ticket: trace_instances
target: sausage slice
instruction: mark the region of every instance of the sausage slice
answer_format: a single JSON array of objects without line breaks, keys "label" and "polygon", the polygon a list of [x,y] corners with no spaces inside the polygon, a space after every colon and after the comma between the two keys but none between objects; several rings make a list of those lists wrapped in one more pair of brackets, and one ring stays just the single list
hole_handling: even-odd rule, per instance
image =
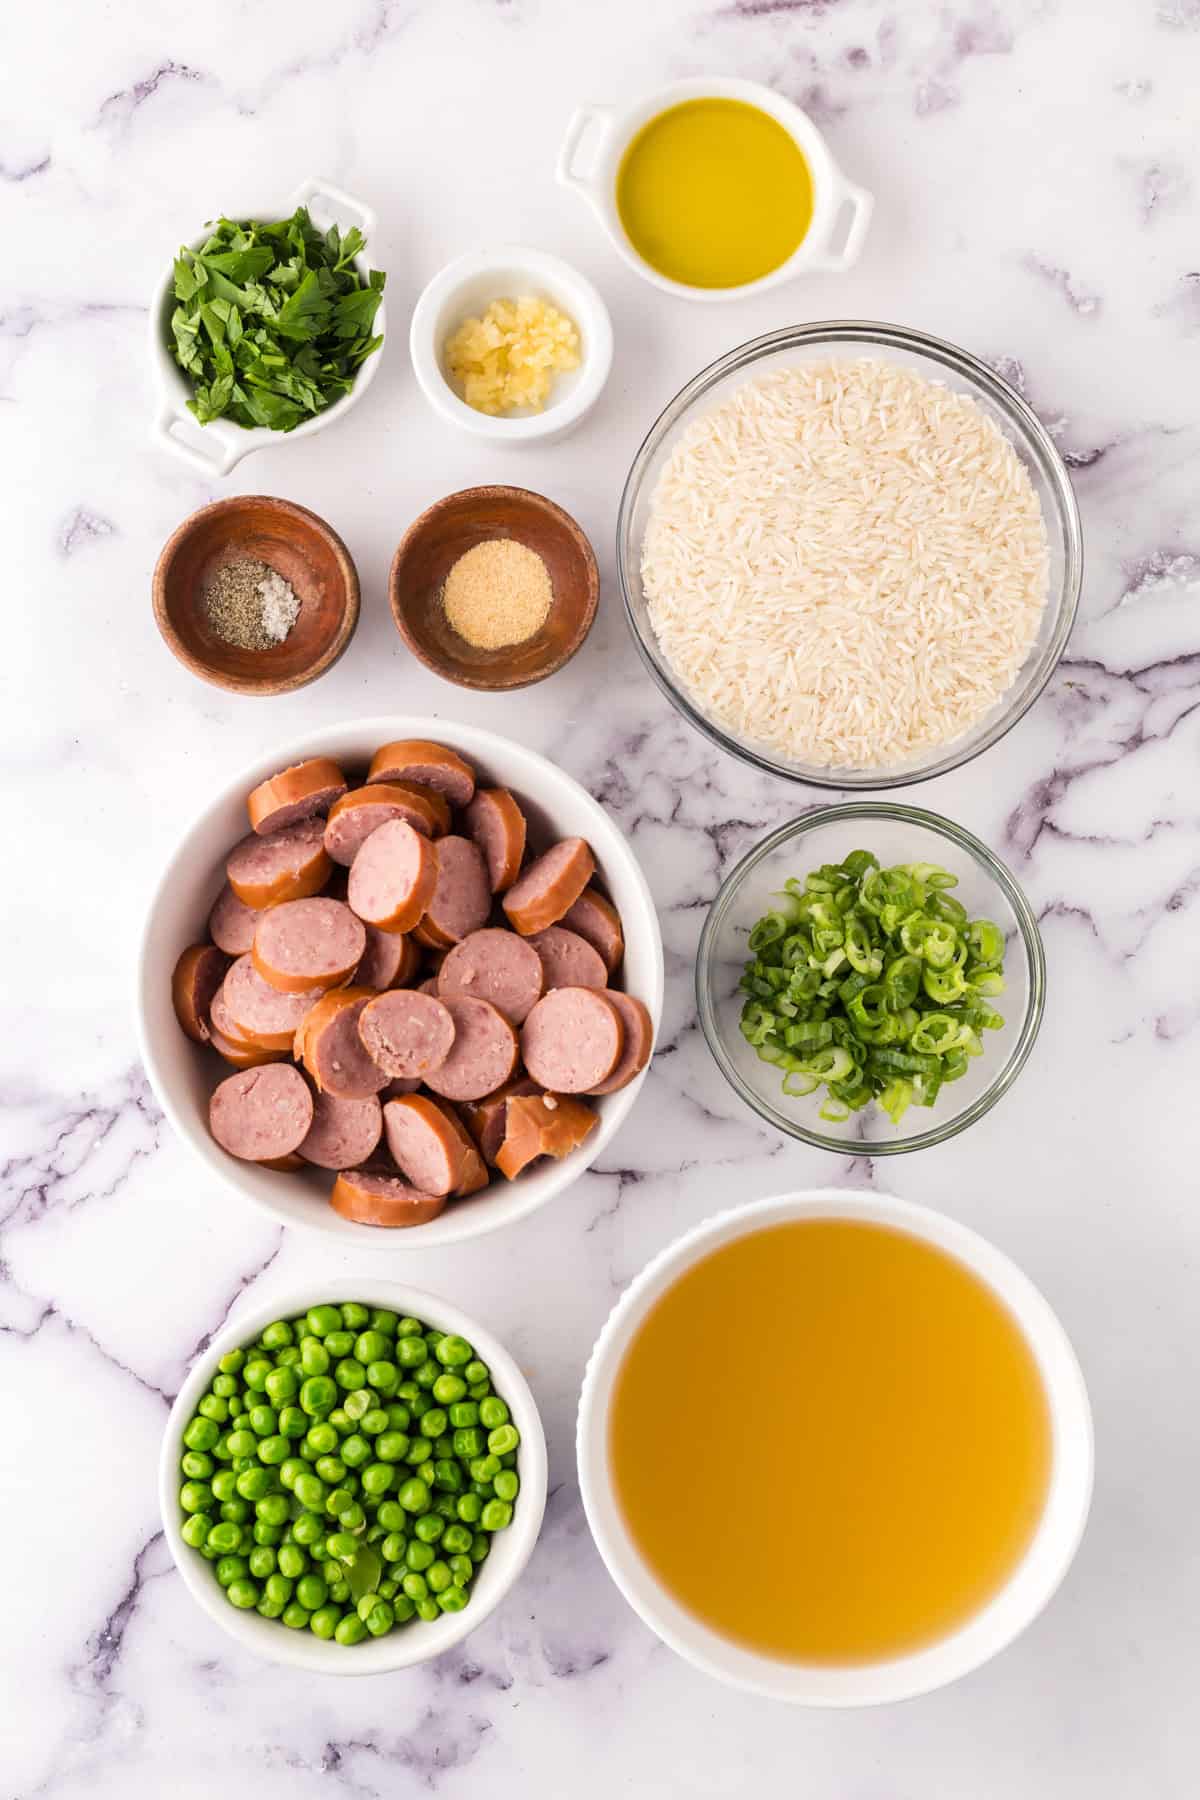
[{"label": "sausage slice", "polygon": [[281,904],[263,913],[256,928],[252,952],[253,965],[270,985],[283,992],[302,992],[315,987],[324,990],[341,985],[353,975],[366,949],[366,928],[349,906],[338,900],[316,897]]},{"label": "sausage slice", "polygon": [[446,835],[434,847],[437,863],[437,881],[420,924],[435,943],[454,944],[486,925],[491,913],[491,891],[482,853],[470,839],[456,835]]},{"label": "sausage slice", "polygon": [[251,835],[241,841],[230,854],[225,868],[229,883],[235,894],[246,906],[261,909],[317,893],[328,878],[331,866],[323,847],[323,821],[311,817],[266,836]]},{"label": "sausage slice", "polygon": [[478,790],[464,813],[463,823],[468,834],[483,854],[492,893],[504,892],[516,880],[525,851],[527,828],[525,816],[510,792],[502,788]]},{"label": "sausage slice", "polygon": [[243,904],[226,880],[209,916],[208,925],[209,935],[217,947],[231,956],[240,956],[250,950],[259,915],[257,911]]},{"label": "sausage slice", "polygon": [[321,996],[321,989],[284,993],[267,983],[257,971],[249,954],[237,959],[227,974],[220,993],[234,1029],[233,1034],[264,1048],[288,1050],[292,1047],[296,1031],[308,1010]]},{"label": "sausage slice", "polygon": [[325,814],[334,801],[347,790],[347,781],[338,765],[328,758],[316,757],[300,762],[267,779],[252,790],[246,801],[251,829],[258,834],[268,834],[316,814]]},{"label": "sausage slice", "polygon": [[607,985],[607,971],[600,953],[579,934],[560,926],[550,926],[524,940],[533,947],[543,966],[545,990],[570,986],[604,989]]},{"label": "sausage slice", "polygon": [[597,1095],[612,1093],[628,1084],[648,1064],[653,1046],[654,1029],[649,1011],[641,1001],[619,990],[608,989],[605,995],[620,1014],[625,1030],[625,1036],[622,1054],[609,1076],[589,1091]]},{"label": "sausage slice", "polygon": [[559,921],[583,892],[595,868],[594,858],[590,848],[582,838],[572,837],[560,841],[530,866],[503,897],[503,907],[515,930],[527,937]]},{"label": "sausage slice", "polygon": [[475,792],[475,775],[469,764],[445,746],[428,740],[404,740],[387,744],[377,751],[371,762],[367,778],[369,784],[378,782],[413,784],[430,789],[444,796],[451,806],[462,808],[469,804]]},{"label": "sausage slice", "polygon": [[301,1074],[292,1066],[281,1063],[237,1072],[221,1082],[211,1096],[209,1116],[211,1134],[225,1151],[241,1159],[259,1162],[273,1161],[295,1152],[306,1137],[313,1120],[313,1098]]},{"label": "sausage slice", "polygon": [[562,924],[588,941],[603,959],[610,976],[619,965],[624,955],[624,937],[619,915],[612,903],[593,886],[588,886],[563,916]]},{"label": "sausage slice", "polygon": [[543,962],[534,941],[527,942],[506,929],[489,928],[471,932],[447,954],[437,974],[437,991],[442,998],[466,996],[490,1001],[512,1025],[520,1025],[544,990]]},{"label": "sausage slice", "polygon": [[303,1017],[295,1037],[295,1053],[319,1088],[339,1098],[358,1099],[375,1095],[388,1084],[388,1075],[371,1057],[359,1036],[359,1019],[367,1004],[376,997],[373,990],[355,986],[323,994]]},{"label": "sausage slice", "polygon": [[341,1098],[329,1093],[320,1093],[315,1097],[312,1125],[298,1148],[299,1157],[320,1167],[337,1170],[354,1167],[366,1161],[376,1150],[382,1134],[382,1110],[377,1097]]},{"label": "sausage slice", "polygon": [[511,1180],[539,1156],[546,1155],[560,1159],[579,1146],[600,1121],[594,1110],[569,1097],[542,1094],[511,1098],[506,1105],[505,1135],[495,1160],[502,1173]]},{"label": "sausage slice", "polygon": [[333,862],[349,867],[365,839],[381,825],[393,819],[404,819],[425,837],[436,837],[450,829],[450,812],[445,799],[438,793],[400,784],[379,783],[347,792],[333,803],[325,826],[324,845]]},{"label": "sausage slice", "polygon": [[454,1191],[457,1198],[464,1198],[488,1186],[490,1179],[487,1167],[464,1123],[457,1108],[450,1101],[437,1097],[432,1097],[434,1105],[440,1110],[458,1143],[460,1156],[458,1181]]},{"label": "sausage slice", "polygon": [[175,967],[172,978],[172,998],[175,1012],[181,1028],[196,1043],[208,1042],[210,1035],[210,1011],[214,997],[220,989],[231,961],[221,950],[210,944],[190,946],[183,951]]},{"label": "sausage slice", "polygon": [[465,1123],[481,1154],[489,1164],[494,1164],[505,1134],[507,1100],[511,1097],[537,1094],[542,1092],[536,1083],[527,1076],[517,1075],[494,1093],[484,1097],[481,1101],[464,1106],[463,1115]]},{"label": "sausage slice", "polygon": [[384,1128],[390,1153],[398,1168],[417,1188],[443,1196],[455,1192],[463,1177],[463,1147],[457,1132],[433,1099],[420,1093],[387,1101],[383,1111]]},{"label": "sausage slice", "polygon": [[286,1051],[267,1049],[236,1038],[228,1038],[214,1025],[211,1029],[210,1042],[213,1049],[232,1067],[243,1070],[285,1060],[288,1056]]},{"label": "sausage slice", "polygon": [[410,938],[404,934],[386,932],[368,924],[364,928],[366,935],[366,947],[353,977],[355,985],[379,991],[404,986],[415,979],[420,967],[420,955]]},{"label": "sausage slice", "polygon": [[394,819],[379,826],[362,845],[351,867],[348,892],[349,906],[364,921],[389,931],[408,932],[419,922],[435,891],[438,869],[434,846],[405,820]]},{"label": "sausage slice", "polygon": [[451,1101],[466,1102],[477,1100],[494,1091],[513,1075],[517,1057],[517,1038],[513,1028],[498,1009],[482,998],[452,997],[441,1002],[452,1017],[454,1028],[453,1047],[440,1066],[425,1075],[425,1084],[436,1094]]},{"label": "sausage slice", "polygon": [[564,987],[548,992],[533,1008],[522,1030],[521,1053],[529,1074],[546,1090],[556,1093],[589,1093],[614,1072],[623,1049],[625,1033],[622,1017],[608,994],[593,989]]},{"label": "sausage slice", "polygon": [[403,988],[372,996],[359,1017],[358,1028],[361,1042],[372,1059],[388,1077],[414,1077],[427,1080],[446,1060],[456,1039],[456,1023],[451,1013],[438,997]]},{"label": "sausage slice", "polygon": [[435,1218],[445,1208],[445,1197],[432,1195],[414,1188],[401,1178],[379,1173],[358,1170],[338,1175],[329,1202],[340,1215],[357,1223],[394,1228],[418,1226]]}]

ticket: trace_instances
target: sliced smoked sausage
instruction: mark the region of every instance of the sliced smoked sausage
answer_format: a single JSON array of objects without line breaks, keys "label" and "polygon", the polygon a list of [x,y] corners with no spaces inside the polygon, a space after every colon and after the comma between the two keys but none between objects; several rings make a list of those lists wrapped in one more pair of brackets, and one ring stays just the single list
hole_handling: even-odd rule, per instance
[{"label": "sliced smoked sausage", "polygon": [[550,926],[523,941],[533,947],[543,966],[545,990],[570,986],[604,989],[607,984],[607,972],[603,959],[597,950],[579,934],[560,926]]},{"label": "sliced smoked sausage", "polygon": [[387,744],[377,751],[371,762],[367,778],[369,784],[381,782],[411,784],[430,789],[444,796],[451,806],[462,808],[469,804],[475,792],[475,775],[469,764],[445,746],[429,740],[405,740]]},{"label": "sliced smoked sausage", "polygon": [[351,865],[348,893],[349,905],[362,920],[386,930],[406,933],[418,924],[435,891],[438,869],[434,846],[405,820],[394,819],[379,826],[365,841]]},{"label": "sliced smoked sausage", "polygon": [[234,1035],[269,1049],[291,1049],[296,1032],[309,1008],[320,998],[321,989],[284,993],[268,984],[257,971],[249,954],[237,959],[226,976],[220,993],[234,1028]]},{"label": "sliced smoked sausage", "polygon": [[449,1009],[439,998],[411,989],[396,989],[372,996],[358,1019],[359,1036],[368,1054],[389,1077],[413,1077],[428,1080],[450,1055],[456,1034],[456,1023]]},{"label": "sliced smoked sausage", "polygon": [[247,809],[252,830],[259,834],[267,834],[317,814],[325,814],[338,797],[346,792],[348,784],[339,766],[328,758],[314,757],[291,766],[259,784],[248,796]]},{"label": "sliced smoked sausage", "polygon": [[588,886],[563,916],[561,923],[588,941],[603,959],[610,976],[619,965],[624,955],[624,937],[619,915],[612,903],[593,886]]},{"label": "sliced smoked sausage", "polygon": [[414,1094],[387,1101],[382,1112],[388,1148],[398,1168],[418,1188],[434,1194],[449,1194],[457,1190],[463,1178],[463,1147],[457,1131],[433,1099],[425,1095]]},{"label": "sliced smoked sausage", "polygon": [[526,1076],[517,1075],[494,1093],[477,1102],[463,1106],[464,1121],[481,1154],[489,1164],[494,1164],[505,1134],[507,1100],[512,1097],[532,1095],[542,1092],[535,1081]]},{"label": "sliced smoked sausage", "polygon": [[381,1173],[357,1170],[339,1174],[333,1188],[330,1202],[334,1210],[347,1219],[357,1223],[392,1228],[404,1228],[423,1224],[438,1216],[445,1206],[445,1198],[420,1191],[401,1178]]},{"label": "sliced smoked sausage", "polygon": [[580,896],[594,871],[595,863],[590,847],[581,837],[562,839],[529,867],[504,896],[502,905],[514,929],[527,937],[558,922]]},{"label": "sliced smoked sausage", "polygon": [[435,943],[454,944],[486,925],[492,906],[491,891],[482,854],[470,839],[456,835],[446,835],[433,846],[437,862],[437,880],[420,925]]},{"label": "sliced smoked sausage", "polygon": [[511,1097],[506,1106],[505,1134],[495,1159],[496,1164],[508,1179],[513,1179],[531,1162],[541,1155],[562,1158],[580,1145],[600,1121],[594,1110],[569,1097],[550,1094]]},{"label": "sliced smoked sausage", "polygon": [[520,1025],[545,989],[542,959],[532,941],[527,942],[504,928],[487,928],[470,933],[447,954],[437,974],[437,991],[442,998],[466,996],[488,1000],[514,1025]]},{"label": "sliced smoked sausage", "polygon": [[355,986],[323,994],[305,1015],[295,1035],[295,1053],[319,1088],[340,1098],[354,1099],[372,1096],[387,1086],[389,1077],[370,1056],[359,1035],[359,1019],[367,1004],[376,997],[374,990]]},{"label": "sliced smoked sausage", "polygon": [[459,1178],[454,1191],[457,1198],[465,1198],[489,1185],[490,1177],[486,1166],[456,1107],[451,1102],[439,1097],[431,1096],[456,1138],[460,1149]]},{"label": "sliced smoked sausage", "polygon": [[210,1012],[213,1000],[221,988],[230,964],[230,958],[212,944],[189,946],[181,955],[174,969],[172,980],[172,998],[175,1012],[181,1028],[196,1043],[206,1043],[210,1036]]},{"label": "sliced smoked sausage", "polygon": [[614,1072],[623,1050],[625,1033],[622,1018],[609,996],[595,989],[567,987],[552,990],[535,1005],[521,1031],[521,1054],[529,1074],[545,1089],[555,1093],[589,1093]]},{"label": "sliced smoked sausage", "polygon": [[226,881],[211,911],[208,922],[209,935],[219,949],[234,957],[250,952],[259,915],[258,911],[245,905]]},{"label": "sliced smoked sausage", "polygon": [[284,1050],[270,1050],[237,1038],[228,1038],[214,1024],[211,1029],[210,1040],[211,1047],[232,1067],[244,1070],[287,1059],[288,1052]]},{"label": "sliced smoked sausage", "polygon": [[608,989],[605,995],[620,1014],[625,1030],[624,1044],[620,1058],[610,1074],[589,1091],[597,1095],[609,1094],[627,1085],[648,1064],[653,1046],[654,1030],[649,1011],[641,1001],[619,990]]},{"label": "sliced smoked sausage", "polygon": [[211,1133],[224,1150],[240,1159],[260,1162],[277,1160],[296,1151],[311,1127],[314,1109],[313,1098],[301,1074],[291,1065],[279,1063],[241,1071],[224,1079],[211,1095],[209,1115]]},{"label": "sliced smoked sausage", "polygon": [[404,819],[424,836],[433,837],[449,831],[450,815],[446,800],[438,793],[399,784],[380,783],[347,792],[332,805],[325,825],[324,845],[331,859],[339,865],[350,866],[366,838],[381,825],[393,819]]},{"label": "sliced smoked sausage", "polygon": [[505,892],[517,878],[525,851],[527,828],[525,816],[510,792],[504,788],[478,789],[464,813],[463,823],[468,834],[483,854],[492,893]]},{"label": "sliced smoked sausage", "polygon": [[366,1161],[376,1150],[382,1134],[382,1110],[378,1099],[373,1096],[361,1098],[342,1098],[323,1091],[315,1097],[312,1125],[297,1149],[299,1156],[307,1162],[333,1170],[352,1168]]},{"label": "sliced smoked sausage", "polygon": [[366,925],[366,947],[353,977],[355,985],[381,991],[394,987],[404,986],[415,979],[421,965],[420,953],[406,934],[385,932],[374,926]]},{"label": "sliced smoked sausage", "polygon": [[283,992],[302,992],[315,987],[324,990],[342,985],[352,976],[364,954],[367,940],[364,925],[347,904],[331,898],[314,897],[282,904],[263,912],[256,929],[252,951],[253,965],[270,985]]},{"label": "sliced smoked sausage", "polygon": [[432,1092],[452,1101],[465,1102],[477,1100],[497,1089],[513,1075],[517,1057],[517,1039],[513,1028],[498,1009],[485,1000],[454,996],[441,1001],[454,1021],[454,1042],[449,1054],[437,1068],[426,1074],[425,1082]]},{"label": "sliced smoked sausage", "polygon": [[232,890],[246,906],[260,909],[316,894],[329,876],[331,865],[323,846],[324,821],[311,817],[266,836],[250,835],[238,844],[227,859],[226,872]]}]

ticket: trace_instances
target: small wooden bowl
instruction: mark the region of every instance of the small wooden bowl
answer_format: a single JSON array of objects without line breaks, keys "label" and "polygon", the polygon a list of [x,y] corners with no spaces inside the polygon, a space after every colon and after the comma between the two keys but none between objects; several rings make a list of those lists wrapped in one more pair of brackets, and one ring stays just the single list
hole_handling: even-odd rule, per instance
[{"label": "small wooden bowl", "polygon": [[[332,667],[346,648],[359,620],[360,590],[356,567],[342,539],[318,516],[298,504],[268,496],[237,496],[218,501],[192,514],[173,533],[160,555],[153,578],[153,606],[160,633],[176,657],[196,676],[225,689],[243,694],[280,695],[307,685]],[[222,563],[256,559],[276,570],[291,586],[302,603],[297,620],[284,642],[264,650],[243,650],[226,643],[211,630],[202,596],[209,577]]]},{"label": "small wooden bowl", "polygon": [[[473,689],[498,691],[522,687],[539,681],[561,669],[582,645],[595,618],[600,581],[594,552],[583,530],[564,510],[536,492],[508,486],[483,486],[455,492],[432,505],[409,527],[394,556],[389,579],[389,600],[398,631],[414,655],[442,678]],[[554,592],[548,617],[539,631],[524,642],[498,649],[475,649],[456,632],[446,617],[441,596],[446,577],[459,556],[490,539],[514,539],[544,559]]]}]

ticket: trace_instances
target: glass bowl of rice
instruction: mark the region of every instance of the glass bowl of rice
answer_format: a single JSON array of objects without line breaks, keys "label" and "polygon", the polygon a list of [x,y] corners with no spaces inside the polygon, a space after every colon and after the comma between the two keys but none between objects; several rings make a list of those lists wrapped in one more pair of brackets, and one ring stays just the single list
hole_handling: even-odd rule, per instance
[{"label": "glass bowl of rice", "polygon": [[[943,816],[895,801],[856,800],[812,811],[780,827],[751,849],[726,877],[707,915],[696,958],[696,993],[700,1023],[711,1054],[740,1098],[777,1130],[810,1145],[845,1155],[877,1157],[927,1148],[949,1140],[980,1119],[1010,1090],[1031,1054],[1042,1022],[1045,993],[1045,956],[1036,917],[1015,878],[977,837]],[[995,965],[1003,981],[982,983],[991,1023],[977,1032],[961,1073],[949,1074],[926,1106],[903,1058],[913,1043],[895,1043],[884,1060],[897,1067],[915,1089],[896,1123],[875,1099],[841,1117],[824,1080],[807,1095],[793,1091],[810,1083],[793,1078],[785,1088],[785,1069],[763,1058],[742,1028],[750,993],[740,985],[752,953],[750,935],[763,916],[787,904],[789,879],[804,887],[807,876],[829,865],[840,865],[855,851],[869,851],[884,869],[921,864],[954,878],[953,885],[929,887],[948,895],[952,910],[995,925],[1003,940],[1002,955],[996,939]],[[834,975],[838,983],[853,971],[844,961]]]},{"label": "glass bowl of rice", "polygon": [[686,719],[720,748],[786,779],[838,789],[885,789],[931,778],[971,760],[1007,733],[1040,695],[1064,649],[1075,617],[1082,577],[1081,525],[1067,470],[1047,430],[1021,396],[984,363],[960,348],[905,327],[867,322],[826,322],[780,329],[732,351],[699,373],[662,412],[637,452],[623,491],[617,529],[618,572],[634,638],[652,676]]}]

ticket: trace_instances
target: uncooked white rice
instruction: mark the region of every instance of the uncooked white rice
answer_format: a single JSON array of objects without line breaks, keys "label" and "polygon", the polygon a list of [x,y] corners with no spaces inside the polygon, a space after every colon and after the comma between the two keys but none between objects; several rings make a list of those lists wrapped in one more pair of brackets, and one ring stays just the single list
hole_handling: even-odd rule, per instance
[{"label": "uncooked white rice", "polygon": [[665,657],[698,709],[728,731],[803,764],[860,769],[901,765],[961,735],[985,715],[1014,680],[1036,637],[1049,583],[1045,521],[1027,471],[1010,443],[974,400],[899,365],[864,359],[781,367],[748,382],[683,430],[654,488],[642,555],[642,573],[650,620]]}]

